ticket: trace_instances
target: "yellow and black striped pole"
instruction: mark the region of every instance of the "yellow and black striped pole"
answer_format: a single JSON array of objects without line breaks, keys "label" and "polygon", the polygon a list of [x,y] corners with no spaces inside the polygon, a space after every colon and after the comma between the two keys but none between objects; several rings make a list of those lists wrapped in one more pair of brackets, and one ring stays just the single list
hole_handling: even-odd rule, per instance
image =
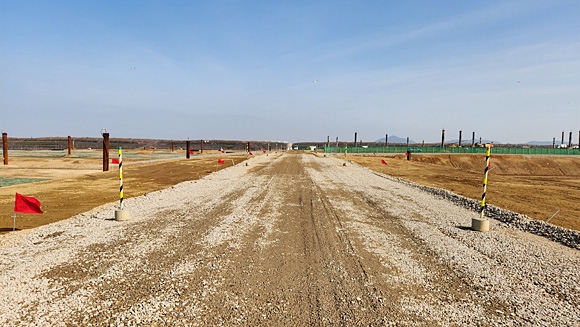
[{"label": "yellow and black striped pole", "polygon": [[118,152],[119,159],[119,163],[118,164],[119,168],[119,172],[120,190],[120,210],[123,210],[123,183],[122,164],[122,149],[120,146]]},{"label": "yellow and black striped pole", "polygon": [[488,181],[488,173],[490,169],[490,164],[491,144],[486,144],[486,166],[484,172],[483,189],[481,205],[481,209],[480,218],[483,219],[484,217],[485,204],[487,183]]}]

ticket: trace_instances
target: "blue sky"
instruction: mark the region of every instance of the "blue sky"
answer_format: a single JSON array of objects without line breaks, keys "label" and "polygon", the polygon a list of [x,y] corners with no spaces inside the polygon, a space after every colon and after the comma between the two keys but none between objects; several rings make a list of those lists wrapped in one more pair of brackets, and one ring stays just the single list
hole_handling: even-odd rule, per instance
[{"label": "blue sky", "polygon": [[561,131],[572,132],[577,143],[580,124],[580,1],[265,1],[50,1],[0,0],[0,128],[12,137],[67,136],[99,136],[100,128],[106,128],[112,137],[305,141],[325,141],[327,136],[351,141],[357,131],[359,140],[373,141],[387,134],[438,143],[443,127],[448,139],[457,138],[460,129],[465,140],[473,135],[502,142],[561,139]]}]

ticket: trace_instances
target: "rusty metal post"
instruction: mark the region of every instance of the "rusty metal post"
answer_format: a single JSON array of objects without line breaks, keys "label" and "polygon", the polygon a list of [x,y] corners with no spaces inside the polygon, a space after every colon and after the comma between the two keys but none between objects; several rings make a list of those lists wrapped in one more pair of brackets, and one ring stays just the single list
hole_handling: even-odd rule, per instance
[{"label": "rusty metal post", "polygon": [[553,148],[557,147],[555,145],[555,136],[553,139]]},{"label": "rusty metal post", "polygon": [[72,140],[71,136],[68,136],[68,154],[70,157],[71,153],[72,145]]},{"label": "rusty metal post", "polygon": [[443,129],[442,132],[442,138],[441,145],[442,149],[444,147],[445,133],[445,129]]},{"label": "rusty metal post", "polygon": [[409,137],[407,137],[406,143],[407,149],[409,146]]},{"label": "rusty metal post", "polygon": [[103,171],[108,171],[109,169],[109,133],[103,133]]},{"label": "rusty metal post", "polygon": [[564,141],[565,133],[566,132],[562,131],[561,144],[562,146],[564,143]]},{"label": "rusty metal post", "polygon": [[570,131],[569,134],[569,143],[568,148],[571,148],[572,146],[572,131]]},{"label": "rusty metal post", "polygon": [[385,141],[385,146],[388,147],[388,134],[386,134]]},{"label": "rusty metal post", "polygon": [[170,143],[170,152],[174,152],[174,143],[172,140]]},{"label": "rusty metal post", "polygon": [[200,140],[200,154],[204,153],[203,152],[203,149],[204,141],[202,140]]},{"label": "rusty metal post", "polygon": [[4,165],[8,165],[8,140],[7,133],[3,132],[2,134],[3,146],[3,161]]},{"label": "rusty metal post", "polygon": [[190,151],[191,145],[189,140],[187,140],[186,143],[186,158],[189,159],[190,159],[190,155],[191,149]]},{"label": "rusty metal post", "polygon": [[461,147],[462,141],[462,130],[460,130],[459,133],[459,139],[458,146]]},{"label": "rusty metal post", "polygon": [[356,147],[357,143],[357,132],[355,132],[354,135],[354,147]]},{"label": "rusty metal post", "polygon": [[472,136],[472,143],[471,147],[474,147],[475,143],[475,131],[473,131]]}]

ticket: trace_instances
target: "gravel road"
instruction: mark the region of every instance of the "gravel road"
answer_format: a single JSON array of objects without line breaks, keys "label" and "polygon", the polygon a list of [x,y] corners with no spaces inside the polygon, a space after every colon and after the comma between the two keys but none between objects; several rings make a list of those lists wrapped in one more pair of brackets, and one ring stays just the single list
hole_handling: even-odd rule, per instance
[{"label": "gravel road", "polygon": [[126,209],[131,210],[132,220],[121,222],[113,220],[115,207],[108,205],[54,224],[0,237],[0,326],[438,326],[580,326],[580,251],[492,220],[489,233],[472,232],[468,227],[476,213],[407,184],[354,165],[343,166],[343,160],[304,154],[280,154],[251,158],[249,166],[241,164],[193,181],[125,201]]}]

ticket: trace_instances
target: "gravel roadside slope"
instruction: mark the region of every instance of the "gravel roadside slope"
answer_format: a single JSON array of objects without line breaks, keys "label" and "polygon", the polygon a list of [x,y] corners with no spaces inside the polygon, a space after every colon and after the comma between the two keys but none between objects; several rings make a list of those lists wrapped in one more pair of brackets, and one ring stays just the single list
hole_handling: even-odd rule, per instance
[{"label": "gravel roadside slope", "polygon": [[250,166],[237,165],[194,182],[182,183],[168,189],[124,201],[134,218],[127,222],[113,221],[115,207],[100,208],[61,222],[14,234],[0,241],[0,326],[224,326],[241,325],[336,326],[403,325],[578,326],[580,322],[580,251],[492,220],[490,233],[471,232],[467,227],[475,213],[391,178],[382,177],[358,166],[343,167],[340,159],[288,154],[253,157]]}]

